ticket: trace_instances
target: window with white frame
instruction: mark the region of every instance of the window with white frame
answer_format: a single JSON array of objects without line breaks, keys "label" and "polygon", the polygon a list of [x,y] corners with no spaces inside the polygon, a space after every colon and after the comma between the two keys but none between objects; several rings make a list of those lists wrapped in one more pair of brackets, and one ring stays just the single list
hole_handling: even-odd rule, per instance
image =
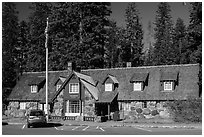
[{"label": "window with white frame", "polygon": [[173,90],[173,82],[169,81],[165,81],[167,82],[164,82],[164,88],[165,92],[167,90]]},{"label": "window with white frame", "polygon": [[31,93],[37,93],[38,88],[37,85],[31,85]]},{"label": "window with white frame", "polygon": [[106,83],[105,86],[105,91],[113,91],[113,84],[111,83]]},{"label": "window with white frame", "polygon": [[56,87],[56,91],[58,91],[58,90],[61,86],[61,84],[57,84]]},{"label": "window with white frame", "polygon": [[79,83],[70,83],[69,86],[69,93],[79,93]]},{"label": "window with white frame", "polygon": [[142,82],[134,82],[133,85],[133,91],[142,91]]},{"label": "window with white frame", "polygon": [[77,101],[69,101],[69,113],[79,113],[80,107],[78,99]]},{"label": "window with white frame", "polygon": [[26,102],[20,102],[20,109],[26,109]]}]

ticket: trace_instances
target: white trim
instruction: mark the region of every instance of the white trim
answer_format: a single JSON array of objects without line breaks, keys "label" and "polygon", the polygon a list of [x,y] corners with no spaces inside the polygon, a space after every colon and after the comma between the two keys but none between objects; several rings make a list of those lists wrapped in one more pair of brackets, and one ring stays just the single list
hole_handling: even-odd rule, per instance
[{"label": "white trim", "polygon": [[26,109],[26,102],[20,102],[20,109]]},{"label": "white trim", "polygon": [[113,91],[113,84],[111,83],[105,83],[105,91]]},{"label": "white trim", "polygon": [[80,113],[67,113],[66,111],[65,116],[80,116]]},{"label": "white trim", "polygon": [[[79,87],[79,83],[69,83],[69,93],[72,94],[79,93],[79,89],[80,91]],[[73,84],[77,85],[78,89],[78,91],[76,92],[70,92],[71,90],[71,85]]]},{"label": "white trim", "polygon": [[[37,93],[38,91],[38,86],[36,85],[32,85],[30,86],[31,88],[31,93]],[[35,89],[35,90],[34,91],[34,89]]]},{"label": "white trim", "polygon": [[134,82],[133,85],[133,91],[142,91],[142,82]]},{"label": "white trim", "polygon": [[173,82],[171,81],[165,81],[164,84],[164,91],[172,91],[173,89]]}]

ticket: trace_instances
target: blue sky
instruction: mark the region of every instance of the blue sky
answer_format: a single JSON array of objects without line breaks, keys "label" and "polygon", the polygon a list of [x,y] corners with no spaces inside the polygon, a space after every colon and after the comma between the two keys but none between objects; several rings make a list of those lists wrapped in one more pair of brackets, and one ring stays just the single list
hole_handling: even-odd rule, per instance
[{"label": "blue sky", "polygon": [[[158,4],[160,3],[156,2],[136,2],[139,12],[140,10],[140,15],[143,28],[144,32],[144,39],[145,39],[147,31],[147,26],[149,21],[151,21],[153,23],[155,21],[155,17]],[[189,16],[190,4],[188,3],[187,2],[185,6],[182,2],[169,2],[169,3],[171,7],[171,15],[174,22],[175,23],[178,17],[179,17],[184,20],[185,25],[187,26],[189,23]],[[110,18],[116,21],[118,26],[122,26],[125,27],[125,10],[127,7],[128,3],[126,2],[111,2],[111,5],[112,13]],[[28,8],[30,3],[26,2],[18,2],[17,5],[17,9],[19,12],[19,20],[25,20],[28,16],[30,12],[29,8]]]}]

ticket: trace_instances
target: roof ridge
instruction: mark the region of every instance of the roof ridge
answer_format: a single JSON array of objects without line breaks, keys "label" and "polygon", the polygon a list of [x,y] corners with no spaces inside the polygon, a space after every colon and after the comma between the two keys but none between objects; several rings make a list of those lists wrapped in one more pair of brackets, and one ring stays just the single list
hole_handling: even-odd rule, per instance
[{"label": "roof ridge", "polygon": [[[132,67],[124,67],[112,68],[108,68],[94,69],[85,69],[80,71],[84,72],[88,71],[93,70],[91,71],[96,70],[94,71],[101,70],[111,70],[122,69],[126,69],[141,68],[155,68],[170,67],[183,66],[188,67],[186,66],[191,66],[200,65],[197,63],[195,64],[181,64],[169,65],[165,65],[151,66],[146,66]],[[40,73],[44,73],[47,71],[39,71],[37,72],[23,72],[23,74],[35,74]],[[49,71],[49,73],[63,72],[67,72],[70,70],[59,70],[55,71]],[[89,76],[91,75],[83,74]]]},{"label": "roof ridge", "polygon": [[141,68],[157,68],[168,67],[172,67],[185,66],[183,67],[192,66],[200,65],[197,63],[195,64],[182,64],[170,65],[166,65],[152,66],[146,66],[132,67],[128,67],[114,68],[110,68],[96,69],[91,69],[81,70],[84,71],[88,71],[93,70],[91,71],[104,70],[112,70],[121,69],[119,70],[126,69]]},{"label": "roof ridge", "polygon": [[[37,72],[23,72],[23,74],[33,74],[42,73],[46,73],[46,71],[39,71]],[[63,72],[68,72],[68,70],[60,70],[56,71],[47,71],[50,73]]]}]

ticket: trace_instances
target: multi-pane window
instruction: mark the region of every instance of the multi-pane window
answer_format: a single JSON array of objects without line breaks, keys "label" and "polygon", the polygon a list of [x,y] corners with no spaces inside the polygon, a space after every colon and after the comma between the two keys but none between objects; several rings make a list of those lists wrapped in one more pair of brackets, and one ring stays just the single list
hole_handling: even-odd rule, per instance
[{"label": "multi-pane window", "polygon": [[133,85],[133,90],[136,91],[142,91],[142,82],[134,82]]},{"label": "multi-pane window", "polygon": [[69,101],[69,113],[79,113],[80,105],[79,106],[79,101]]},{"label": "multi-pane window", "polygon": [[69,93],[79,93],[79,84],[77,83],[70,83],[69,86]]},{"label": "multi-pane window", "polygon": [[62,85],[58,84],[56,86],[56,91],[58,91],[58,90],[61,86]]},{"label": "multi-pane window", "polygon": [[106,83],[105,86],[105,91],[113,91],[113,84],[111,83]]},{"label": "multi-pane window", "polygon": [[37,93],[38,88],[37,85],[31,85],[31,93]]},{"label": "multi-pane window", "polygon": [[26,109],[26,102],[20,102],[20,109]]},{"label": "multi-pane window", "polygon": [[173,82],[167,81],[169,82],[164,82],[164,90],[173,90]]}]

